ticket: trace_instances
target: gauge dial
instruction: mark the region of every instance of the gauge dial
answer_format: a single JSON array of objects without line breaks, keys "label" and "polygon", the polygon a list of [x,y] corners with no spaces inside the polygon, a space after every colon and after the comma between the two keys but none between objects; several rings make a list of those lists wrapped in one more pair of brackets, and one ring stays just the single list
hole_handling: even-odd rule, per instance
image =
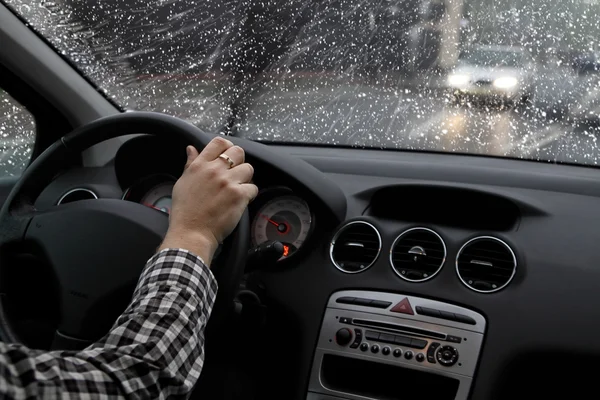
[{"label": "gauge dial", "polygon": [[312,222],[311,212],[306,202],[296,196],[289,195],[275,198],[269,201],[260,208],[254,218],[252,225],[252,236],[253,244],[257,246],[267,241],[279,241],[283,243],[284,247],[284,254],[281,259],[289,257],[297,251],[302,245],[306,239],[310,230]]},{"label": "gauge dial", "polygon": [[141,202],[142,204],[147,206],[164,212],[170,214],[171,209],[172,205],[172,193],[174,185],[174,182],[165,182],[155,186],[151,189],[142,197]]}]

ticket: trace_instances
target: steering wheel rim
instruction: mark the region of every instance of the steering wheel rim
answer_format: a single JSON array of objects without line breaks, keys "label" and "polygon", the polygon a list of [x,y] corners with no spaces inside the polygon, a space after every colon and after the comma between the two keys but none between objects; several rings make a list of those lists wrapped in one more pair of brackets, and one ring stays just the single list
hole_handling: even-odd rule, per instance
[{"label": "steering wheel rim", "polygon": [[[162,238],[168,225],[168,218],[165,214],[136,203],[112,199],[86,200],[53,208],[49,211],[39,213],[34,206],[34,201],[59,171],[62,161],[100,142],[125,135],[142,133],[170,137],[195,146],[200,152],[213,137],[195,126],[172,116],[149,112],[128,112],[99,119],[76,129],[53,144],[36,159],[23,174],[8,196],[0,211],[0,249],[7,250],[12,244],[32,241],[47,251],[49,259],[68,259],[50,249],[48,245],[61,246],[52,236],[56,237],[58,228],[54,227],[61,217],[71,218],[71,229],[84,214],[101,221],[108,220],[119,226],[114,229],[131,229],[130,233],[143,236],[149,242],[143,246],[151,254],[135,255],[136,262],[151,257],[158,244],[150,243]],[[233,306],[233,299],[242,277],[249,241],[249,219],[247,209],[237,227],[225,242],[219,258],[224,257],[212,271],[219,285],[219,292],[208,326],[210,332],[216,333],[228,316]],[[113,284],[108,294],[91,294],[68,287],[60,287],[67,292],[61,294],[61,325],[65,326],[65,313],[74,312],[81,320],[84,311],[91,309],[98,310],[98,305],[88,306],[81,304],[104,300],[116,290]],[[85,332],[84,339],[71,332],[61,333],[58,329],[54,347],[73,349],[82,347],[105,333],[86,331],[82,320],[75,324],[66,324],[68,330],[77,331],[79,326]],[[6,342],[21,342],[5,312],[2,296],[0,296],[0,339]],[[65,272],[58,271],[61,267],[57,265],[51,265],[62,286],[76,285]],[[117,274],[120,280],[122,274],[130,280],[135,274],[135,266],[129,273]],[[86,235],[85,225],[73,234]],[[127,240],[127,233],[115,232],[121,239]],[[69,273],[79,276],[79,271],[72,268]],[[106,278],[107,272],[98,271],[99,276]],[[120,245],[117,240],[116,245],[126,251],[126,244]],[[123,254],[124,259],[131,259],[131,254]],[[145,262],[139,267],[138,278]],[[93,291],[88,281],[88,292]],[[108,254],[94,251],[96,255]]]}]

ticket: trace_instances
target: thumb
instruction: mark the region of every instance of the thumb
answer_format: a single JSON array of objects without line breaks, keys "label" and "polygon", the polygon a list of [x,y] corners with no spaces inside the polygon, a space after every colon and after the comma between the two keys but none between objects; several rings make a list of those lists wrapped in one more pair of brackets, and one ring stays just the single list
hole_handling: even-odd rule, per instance
[{"label": "thumb", "polygon": [[186,151],[187,155],[187,159],[186,164],[184,168],[184,170],[188,168],[191,163],[197,158],[199,154],[196,148],[192,146],[187,146]]}]

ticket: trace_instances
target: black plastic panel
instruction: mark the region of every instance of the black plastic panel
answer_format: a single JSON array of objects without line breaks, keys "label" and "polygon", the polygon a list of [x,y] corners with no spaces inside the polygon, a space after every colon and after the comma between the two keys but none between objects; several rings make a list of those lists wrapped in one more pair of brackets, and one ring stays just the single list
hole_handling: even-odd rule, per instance
[{"label": "black plastic panel", "polygon": [[445,226],[461,227],[466,229],[479,230],[508,231],[515,228],[519,220],[521,213],[517,205],[513,202],[503,197],[475,190],[439,186],[417,185],[403,185],[386,187],[376,191],[372,196],[372,200],[365,214],[380,218],[424,224],[433,224]]},{"label": "black plastic panel", "polygon": [[[447,377],[405,368],[350,358],[330,355],[325,355],[322,362],[321,379],[323,385],[329,389],[345,393],[350,393],[371,398],[385,400],[419,400],[426,398],[441,400],[454,400],[459,386],[459,381]],[[426,395],[423,394],[426,388]]]}]

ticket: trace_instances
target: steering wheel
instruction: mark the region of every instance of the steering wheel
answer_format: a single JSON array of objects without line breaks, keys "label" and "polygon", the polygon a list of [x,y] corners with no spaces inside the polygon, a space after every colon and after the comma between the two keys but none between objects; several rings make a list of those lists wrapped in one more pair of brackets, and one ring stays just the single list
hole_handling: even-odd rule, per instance
[{"label": "steering wheel", "polygon": [[[114,199],[85,200],[54,207],[46,211],[37,211],[34,206],[35,199],[59,172],[65,160],[102,141],[130,134],[144,133],[167,137],[195,146],[200,152],[211,139],[211,135],[180,119],[162,114],[146,112],[129,112],[99,119],[77,129],[53,144],[32,163],[12,190],[0,211],[0,246],[3,263],[10,254],[20,249],[26,249],[42,256],[51,267],[60,301],[60,318],[53,338],[52,349],[80,349],[106,334],[116,319],[126,308],[145,263],[157,249],[168,227],[168,215],[137,203]],[[209,331],[215,331],[226,320],[233,305],[233,299],[242,276],[249,243],[249,218],[246,210],[237,227],[222,246],[221,254],[212,270],[219,284],[219,291],[208,326]],[[21,342],[7,316],[0,295],[0,340],[16,343]],[[6,279],[6,274],[1,274],[0,279]],[[2,265],[3,270],[12,266]]]}]

